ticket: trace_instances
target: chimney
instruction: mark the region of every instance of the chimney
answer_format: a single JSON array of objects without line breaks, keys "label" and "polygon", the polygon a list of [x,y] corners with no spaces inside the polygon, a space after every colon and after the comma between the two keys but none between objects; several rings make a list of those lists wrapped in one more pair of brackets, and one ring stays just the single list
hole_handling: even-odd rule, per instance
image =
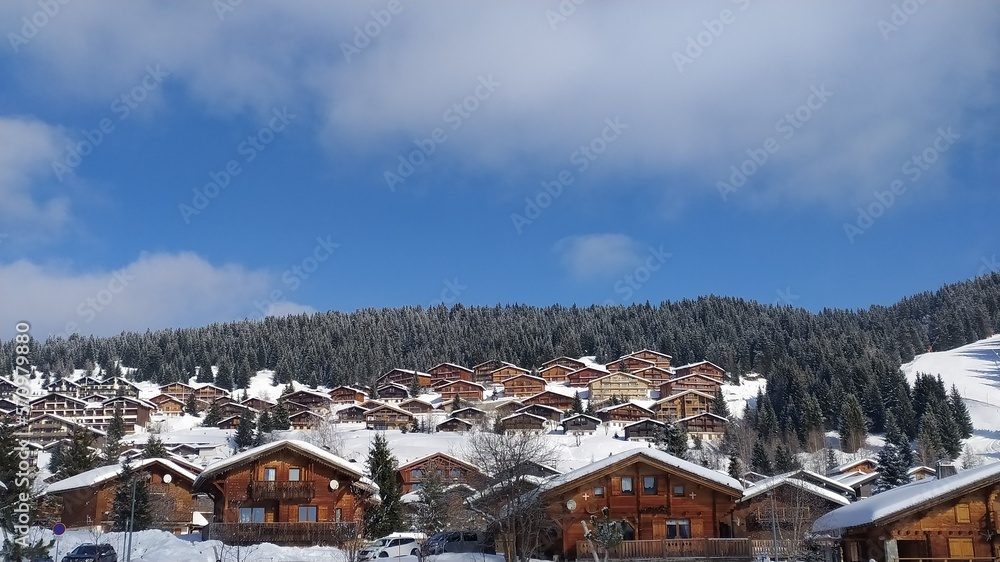
[{"label": "chimney", "polygon": [[954,462],[948,461],[939,461],[936,465],[936,479],[942,479],[947,477],[957,475],[957,468]]}]

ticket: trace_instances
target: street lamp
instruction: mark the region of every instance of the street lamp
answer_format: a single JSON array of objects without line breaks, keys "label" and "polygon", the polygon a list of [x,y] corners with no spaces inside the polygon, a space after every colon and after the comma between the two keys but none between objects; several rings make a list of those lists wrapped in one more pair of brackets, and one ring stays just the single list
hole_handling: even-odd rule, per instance
[{"label": "street lamp", "polygon": [[772,490],[767,493],[770,499],[772,512],[771,519],[772,533],[774,557],[774,561],[778,562],[778,541],[776,521],[776,512],[774,496],[774,491]]}]

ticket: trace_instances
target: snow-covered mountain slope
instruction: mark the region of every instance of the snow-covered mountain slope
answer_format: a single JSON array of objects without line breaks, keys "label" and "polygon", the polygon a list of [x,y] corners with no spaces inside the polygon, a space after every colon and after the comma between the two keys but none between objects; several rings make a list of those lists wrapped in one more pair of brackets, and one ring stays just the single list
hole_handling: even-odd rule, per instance
[{"label": "snow-covered mountain slope", "polygon": [[974,435],[967,442],[972,449],[978,451],[987,463],[1000,460],[1000,334],[952,350],[922,354],[909,363],[902,365],[902,369],[912,385],[918,372],[941,376],[946,388],[954,384],[958,389],[968,407],[974,428]]}]

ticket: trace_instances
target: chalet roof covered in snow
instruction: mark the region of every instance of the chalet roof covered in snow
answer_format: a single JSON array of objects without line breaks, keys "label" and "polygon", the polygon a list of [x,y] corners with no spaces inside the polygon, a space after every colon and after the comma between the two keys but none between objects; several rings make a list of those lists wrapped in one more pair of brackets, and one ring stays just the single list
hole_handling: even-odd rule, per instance
[{"label": "chalet roof covered in snow", "polygon": [[871,525],[897,518],[916,508],[923,508],[940,503],[961,495],[972,489],[1000,482],[1000,463],[992,463],[979,467],[962,471],[953,476],[941,479],[927,479],[904,485],[834,510],[817,519],[813,526],[813,532],[831,533],[850,528]]},{"label": "chalet roof covered in snow", "polygon": [[829,471],[830,474],[837,473],[844,473],[849,471],[860,465],[868,463],[877,468],[878,464],[877,460],[869,458],[860,459],[848,462],[835,467]]},{"label": "chalet roof covered in snow", "polygon": [[747,501],[751,499],[783,485],[788,485],[822,498],[839,505],[848,505],[851,501],[842,495],[795,477],[796,472],[790,472],[771,477],[757,482],[745,490],[741,501]]},{"label": "chalet roof covered in snow", "polygon": [[211,464],[198,476],[194,486],[196,490],[202,483],[227,470],[251,461],[276,450],[287,448],[318,460],[329,465],[334,466],[353,477],[357,478],[361,486],[374,493],[378,493],[378,486],[374,482],[367,478],[357,466],[325,450],[304,441],[285,439],[255,447]]},{"label": "chalet roof covered in snow", "polygon": [[[46,494],[53,494],[81,488],[91,487],[111,479],[117,478],[121,472],[122,466],[117,465],[102,466],[53,483],[46,490]],[[196,480],[196,475],[171,460],[159,458],[141,459],[132,465],[133,470],[140,471],[153,464],[160,464],[192,483]]]}]

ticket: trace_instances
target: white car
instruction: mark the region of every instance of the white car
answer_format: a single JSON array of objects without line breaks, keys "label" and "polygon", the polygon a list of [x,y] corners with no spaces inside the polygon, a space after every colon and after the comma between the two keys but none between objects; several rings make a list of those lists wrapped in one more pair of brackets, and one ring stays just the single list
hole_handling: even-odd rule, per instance
[{"label": "white car", "polygon": [[426,536],[421,533],[394,533],[366,545],[358,554],[359,560],[372,560],[382,558],[396,558],[404,556],[419,556],[421,542]]}]

